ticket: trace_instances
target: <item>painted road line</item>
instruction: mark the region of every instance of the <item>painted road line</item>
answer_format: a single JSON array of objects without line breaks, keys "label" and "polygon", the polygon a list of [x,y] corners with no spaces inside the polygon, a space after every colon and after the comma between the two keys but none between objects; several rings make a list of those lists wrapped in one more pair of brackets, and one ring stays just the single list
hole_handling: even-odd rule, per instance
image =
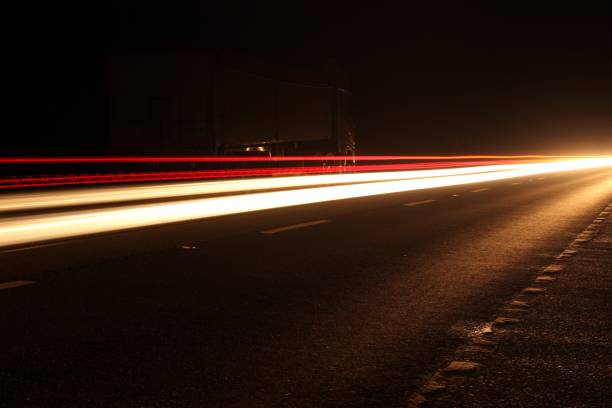
[{"label": "painted road line", "polygon": [[0,290],[2,290],[14,288],[29,285],[37,283],[33,281],[17,280],[19,281],[13,281],[2,283],[0,285]]},{"label": "painted road line", "polygon": [[29,250],[37,249],[56,246],[63,244],[63,242],[55,242],[53,243],[34,245],[20,248],[16,248],[5,250],[0,250],[0,254],[10,253],[17,252],[21,252]]},{"label": "painted road line", "polygon": [[404,204],[403,205],[408,207],[431,203],[437,201],[433,199],[427,199],[429,200],[424,200],[420,201],[412,202]]},{"label": "painted road line", "polygon": [[519,185],[523,183],[521,182],[514,182],[510,184],[514,185]]},{"label": "painted road line", "polygon": [[267,230],[261,231],[262,234],[274,234],[291,230],[322,224],[332,222],[329,220],[318,220],[314,221],[303,223],[286,226]]},{"label": "painted road line", "polygon": [[473,193],[477,193],[489,190],[489,188],[479,188],[481,189],[472,190],[471,192]]}]

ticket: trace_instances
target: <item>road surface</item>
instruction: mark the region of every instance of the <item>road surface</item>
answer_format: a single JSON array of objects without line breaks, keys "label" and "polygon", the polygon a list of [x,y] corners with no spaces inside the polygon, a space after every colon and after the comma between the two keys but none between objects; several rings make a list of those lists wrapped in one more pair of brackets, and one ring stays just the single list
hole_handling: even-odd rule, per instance
[{"label": "road surface", "polygon": [[373,407],[404,406],[406,399],[467,335],[492,317],[495,310],[529,282],[537,271],[571,242],[612,199],[612,170],[590,170],[402,193],[279,209],[135,230],[0,252],[4,285],[0,287],[1,356],[0,361],[0,407],[84,406],[93,407]]}]

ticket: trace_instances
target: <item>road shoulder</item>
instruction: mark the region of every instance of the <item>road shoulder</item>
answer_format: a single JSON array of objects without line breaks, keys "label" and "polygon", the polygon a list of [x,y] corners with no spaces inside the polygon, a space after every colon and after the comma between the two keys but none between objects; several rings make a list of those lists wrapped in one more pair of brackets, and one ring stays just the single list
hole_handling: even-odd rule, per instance
[{"label": "road shoulder", "polygon": [[603,407],[610,403],[610,385],[612,381],[612,247],[612,204],[609,204],[598,216],[555,260],[537,275],[531,285],[519,293],[503,307],[492,321],[485,325],[457,350],[447,366],[439,370],[426,380],[422,388],[408,399],[408,406],[447,407],[487,407],[510,406],[533,407],[550,406]]}]

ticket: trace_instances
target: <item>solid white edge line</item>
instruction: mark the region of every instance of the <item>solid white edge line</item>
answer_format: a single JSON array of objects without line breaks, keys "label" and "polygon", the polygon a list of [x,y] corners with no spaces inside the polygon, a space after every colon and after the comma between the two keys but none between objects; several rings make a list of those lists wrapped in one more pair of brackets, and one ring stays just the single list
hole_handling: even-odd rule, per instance
[{"label": "solid white edge line", "polygon": [[473,193],[477,193],[489,190],[489,188],[479,188],[481,189],[472,190],[471,192]]}]

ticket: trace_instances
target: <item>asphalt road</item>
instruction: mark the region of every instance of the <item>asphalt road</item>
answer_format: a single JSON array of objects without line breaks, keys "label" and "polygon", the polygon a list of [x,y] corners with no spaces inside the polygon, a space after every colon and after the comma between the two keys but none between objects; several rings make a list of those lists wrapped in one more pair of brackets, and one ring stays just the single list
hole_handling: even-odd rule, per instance
[{"label": "asphalt road", "polygon": [[[36,283],[0,290],[0,406],[177,407],[336,407],[404,406],[406,395],[410,395],[468,334],[490,319],[498,307],[527,284],[537,271],[572,241],[612,199],[612,171],[597,170],[421,191],[276,210],[98,236],[0,253],[1,280],[20,279]],[[300,228],[283,228],[304,223]]]}]

